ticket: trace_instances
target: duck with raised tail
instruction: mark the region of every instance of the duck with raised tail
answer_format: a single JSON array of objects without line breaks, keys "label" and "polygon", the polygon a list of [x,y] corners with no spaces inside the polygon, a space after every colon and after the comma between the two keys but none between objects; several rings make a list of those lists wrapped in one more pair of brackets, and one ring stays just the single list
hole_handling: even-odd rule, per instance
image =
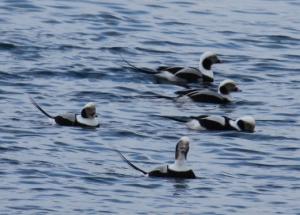
[{"label": "duck with raised tail", "polygon": [[192,169],[188,166],[186,162],[187,156],[189,149],[189,145],[190,141],[188,137],[184,136],[182,136],[176,145],[175,154],[175,160],[173,164],[160,166],[148,172],[145,171],[136,166],[125,157],[120,151],[116,150],[124,161],[136,170],[139,171],[145,175],[152,177],[158,177],[175,178],[188,179],[192,179],[196,178],[196,177]]},{"label": "duck with raised tail", "polygon": [[31,96],[29,96],[31,103],[46,116],[55,122],[56,124],[64,126],[70,126],[91,127],[99,127],[100,125],[99,120],[98,122],[96,111],[96,107],[95,103],[91,102],[87,103],[82,109],[80,114],[69,113],[61,114],[56,116],[52,116],[49,114],[37,104]]}]

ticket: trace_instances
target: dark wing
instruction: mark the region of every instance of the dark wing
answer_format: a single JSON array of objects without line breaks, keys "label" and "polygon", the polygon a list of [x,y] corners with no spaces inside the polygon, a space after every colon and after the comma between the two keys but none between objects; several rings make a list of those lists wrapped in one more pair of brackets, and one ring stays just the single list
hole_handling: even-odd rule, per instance
[{"label": "dark wing", "polygon": [[207,117],[205,118],[203,118],[199,120],[201,125],[202,126],[209,130],[222,130],[226,129],[225,125],[224,125],[219,122],[212,120]]},{"label": "dark wing", "polygon": [[60,125],[67,126],[75,126],[76,124],[76,115],[71,113],[67,113],[65,114],[59,115],[55,117],[54,118],[55,122]]},{"label": "dark wing", "polygon": [[182,96],[192,93],[194,93],[200,90],[201,89],[190,89],[186,90],[177,91],[174,93],[180,96]]},{"label": "dark wing", "polygon": [[185,123],[189,121],[192,117],[180,116],[161,116],[161,117],[169,119],[176,121]]},{"label": "dark wing", "polygon": [[168,170],[168,166],[166,165],[162,166],[156,168],[148,173],[149,176],[156,177],[167,177]]},{"label": "dark wing", "polygon": [[195,179],[196,177],[193,171],[194,170],[182,171],[176,171],[169,169],[168,172],[169,177],[183,179]]},{"label": "dark wing", "polygon": [[194,170],[190,170],[188,174],[188,178],[191,179],[195,179],[196,177],[196,176],[193,171]]},{"label": "dark wing", "polygon": [[176,76],[180,78],[184,79],[189,82],[197,82],[202,78],[202,74],[201,73],[198,69],[189,67],[185,68],[184,68],[175,73]]},{"label": "dark wing", "polygon": [[210,115],[200,115],[198,116],[192,116],[189,118],[193,119],[200,120],[209,116]]},{"label": "dark wing", "polygon": [[159,71],[163,71],[167,69],[168,68],[170,67],[166,66],[160,66],[155,70]]},{"label": "dark wing", "polygon": [[149,172],[149,176],[156,177],[176,178],[183,179],[190,179],[197,178],[192,170],[184,171],[175,171],[168,168],[168,165],[166,165],[158,168]]},{"label": "dark wing", "polygon": [[223,97],[219,94],[215,92],[208,90],[198,90],[198,91],[191,93],[190,93],[186,96],[189,96],[193,101],[198,102],[218,103],[226,103],[229,101]]},{"label": "dark wing", "polygon": [[173,74],[174,74],[183,69],[185,68],[183,67],[171,67],[161,66],[157,68],[157,70],[158,72],[167,71]]}]

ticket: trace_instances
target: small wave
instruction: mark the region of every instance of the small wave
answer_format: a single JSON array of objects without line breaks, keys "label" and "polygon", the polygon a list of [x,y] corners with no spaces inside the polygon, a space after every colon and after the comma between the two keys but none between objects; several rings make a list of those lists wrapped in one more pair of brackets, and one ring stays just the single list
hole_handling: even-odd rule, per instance
[{"label": "small wave", "polygon": [[98,15],[100,16],[99,17],[103,18],[105,20],[116,20],[120,21],[123,19],[115,15],[108,13],[102,13]]},{"label": "small wave", "polygon": [[[125,185],[132,187],[140,188],[149,189],[158,188],[162,186],[162,185],[161,183],[157,183],[143,184],[132,183],[128,183]],[[167,179],[162,179],[165,180],[169,180]],[[140,176],[143,177],[145,176]]]},{"label": "small wave", "polygon": [[256,150],[247,149],[243,148],[237,148],[232,147],[224,149],[227,151],[234,152],[239,152],[247,154],[263,155],[270,155],[270,153],[260,151]]},{"label": "small wave", "polygon": [[22,206],[8,206],[6,207],[17,211],[23,211],[20,213],[23,213],[25,211],[30,212],[28,211],[32,211],[34,213],[39,214],[40,211],[40,213],[49,212],[56,212],[58,211],[54,209],[44,208],[42,206],[32,205],[26,205]]},{"label": "small wave", "polygon": [[6,43],[0,42],[0,50],[9,50],[16,49],[18,46],[12,43]]},{"label": "small wave", "polygon": [[147,133],[142,133],[135,131],[127,130],[123,129],[123,130],[116,131],[116,133],[118,136],[125,137],[132,137],[130,136],[137,137],[141,137],[148,138],[152,136],[150,135],[145,134]]},{"label": "small wave", "polygon": [[99,48],[99,50],[104,51],[109,51],[111,53],[120,55],[118,54],[125,54],[132,55],[136,53],[132,51],[127,47],[117,47],[119,46],[105,47],[106,46]]},{"label": "small wave", "polygon": [[300,39],[298,38],[293,37],[284,35],[265,35],[267,36],[262,36],[264,37],[268,39],[268,40],[273,42],[276,43],[285,43],[287,42],[292,43],[296,42],[298,44],[300,41]]},{"label": "small wave", "polygon": [[111,31],[107,31],[103,32],[103,35],[111,37],[113,36],[114,37],[119,37],[124,35],[125,34],[118,31],[114,31],[110,30]]},{"label": "small wave", "polygon": [[278,148],[278,151],[289,151],[294,152],[300,150],[300,147],[280,147],[282,148]]},{"label": "small wave", "polygon": [[64,44],[57,47],[59,48],[56,49],[63,51],[71,50],[74,49],[85,50],[89,50],[90,48],[80,46],[76,45],[68,44]]},{"label": "small wave", "polygon": [[166,46],[174,46],[178,47],[183,46],[188,46],[188,44],[175,42],[169,41],[158,41],[152,40],[151,41],[147,41],[141,42],[146,45],[151,45]]},{"label": "small wave", "polygon": [[163,49],[159,49],[161,50],[150,48],[152,49],[148,48],[142,48],[138,47],[135,49],[139,51],[146,52],[156,54],[175,54],[175,52],[170,51]]},{"label": "small wave", "polygon": [[160,23],[161,25],[168,26],[184,26],[188,25],[188,23],[177,21],[167,21]]},{"label": "small wave", "polygon": [[[8,80],[10,79],[14,81],[19,80],[23,80],[27,79],[23,76],[19,74],[12,73],[0,71],[0,80]],[[3,83],[2,86],[4,85]]]},{"label": "small wave", "polygon": [[98,183],[102,184],[113,185],[115,181],[116,183],[118,180],[114,178],[110,177],[106,177],[94,176],[86,176],[84,177],[80,177],[85,181],[87,181],[93,183],[100,184]]},{"label": "small wave", "polygon": [[281,56],[284,57],[282,58],[289,59],[300,60],[300,55],[292,54],[285,54]]},{"label": "small wave", "polygon": [[27,12],[40,12],[44,11],[44,8],[33,4],[33,2],[27,1],[6,1],[7,5],[7,10],[11,11],[15,11],[17,8],[18,10],[20,9]]},{"label": "small wave", "polygon": [[146,6],[151,8],[160,9],[167,9],[167,7],[162,5],[156,4],[147,4]]},{"label": "small wave", "polygon": [[5,152],[11,151],[15,152],[19,151],[26,150],[28,149],[24,147],[14,146],[7,146],[9,147],[0,146],[0,151]]},{"label": "small wave", "polygon": [[5,158],[0,158],[0,163],[3,164],[17,165],[21,164],[20,163],[18,160]]}]

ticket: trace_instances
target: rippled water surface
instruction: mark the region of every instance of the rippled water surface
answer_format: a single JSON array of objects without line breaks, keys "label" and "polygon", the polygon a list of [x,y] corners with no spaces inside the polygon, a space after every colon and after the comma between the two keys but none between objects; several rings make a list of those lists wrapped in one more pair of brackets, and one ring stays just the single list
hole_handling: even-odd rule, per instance
[{"label": "rippled water surface", "polygon": [[[243,1],[193,0],[142,1],[56,0],[1,0],[0,5],[0,80],[1,84],[0,93],[0,140],[0,214],[231,214],[300,214],[300,135],[299,131],[300,83],[300,3],[295,0],[247,0]],[[234,94],[236,102],[226,106],[190,103],[178,104],[174,101],[155,96],[155,94],[174,96],[174,91],[183,89],[178,86],[156,84],[152,76],[131,70],[122,60],[121,55],[138,66],[154,68],[160,65],[186,65],[197,66],[200,54],[207,50],[212,50],[219,54],[224,63],[214,66],[216,85],[225,78],[233,78],[244,92]],[[188,135],[191,139],[188,161],[199,178],[195,180],[154,179],[145,177],[129,167],[110,148],[118,148],[132,161],[147,171],[160,164],[173,162],[176,141],[183,135]],[[234,118],[250,114],[257,119],[256,133],[218,132],[200,132],[188,130],[183,124],[165,119],[159,115],[191,116],[189,115],[216,114],[227,115]],[[89,101],[96,101],[101,127],[97,130],[55,126],[31,105],[26,94],[30,94],[51,114],[80,111],[81,107]]]}]

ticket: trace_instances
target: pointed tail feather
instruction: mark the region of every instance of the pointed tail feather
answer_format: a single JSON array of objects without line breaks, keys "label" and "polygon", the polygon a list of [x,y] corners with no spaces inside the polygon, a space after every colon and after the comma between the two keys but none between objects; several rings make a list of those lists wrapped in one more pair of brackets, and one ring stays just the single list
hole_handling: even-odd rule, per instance
[{"label": "pointed tail feather", "polygon": [[117,152],[124,161],[130,166],[136,170],[142,172],[144,175],[149,174],[147,172],[141,169],[130,162],[121,152],[116,149],[112,149]]},{"label": "pointed tail feather", "polygon": [[148,74],[152,74],[153,75],[157,73],[157,71],[147,68],[144,68],[138,67],[134,65],[128,61],[120,54],[120,56],[125,63],[131,68],[138,71]]},{"label": "pointed tail feather", "polygon": [[49,118],[54,119],[54,117],[50,115],[39,106],[29,94],[29,98],[32,104],[38,109],[45,115]]},{"label": "pointed tail feather", "polygon": [[201,89],[187,89],[189,90],[184,90],[176,91],[175,94],[181,96],[186,95],[190,93],[195,92]]},{"label": "pointed tail feather", "polygon": [[175,97],[169,96],[160,94],[153,92],[146,92],[147,95],[141,96],[139,97],[144,98],[149,98],[147,97],[155,98],[159,98],[171,100],[175,100],[177,98]]},{"label": "pointed tail feather", "polygon": [[191,118],[190,117],[182,116],[160,116],[167,119],[170,119],[176,121],[185,123],[189,121]]}]

